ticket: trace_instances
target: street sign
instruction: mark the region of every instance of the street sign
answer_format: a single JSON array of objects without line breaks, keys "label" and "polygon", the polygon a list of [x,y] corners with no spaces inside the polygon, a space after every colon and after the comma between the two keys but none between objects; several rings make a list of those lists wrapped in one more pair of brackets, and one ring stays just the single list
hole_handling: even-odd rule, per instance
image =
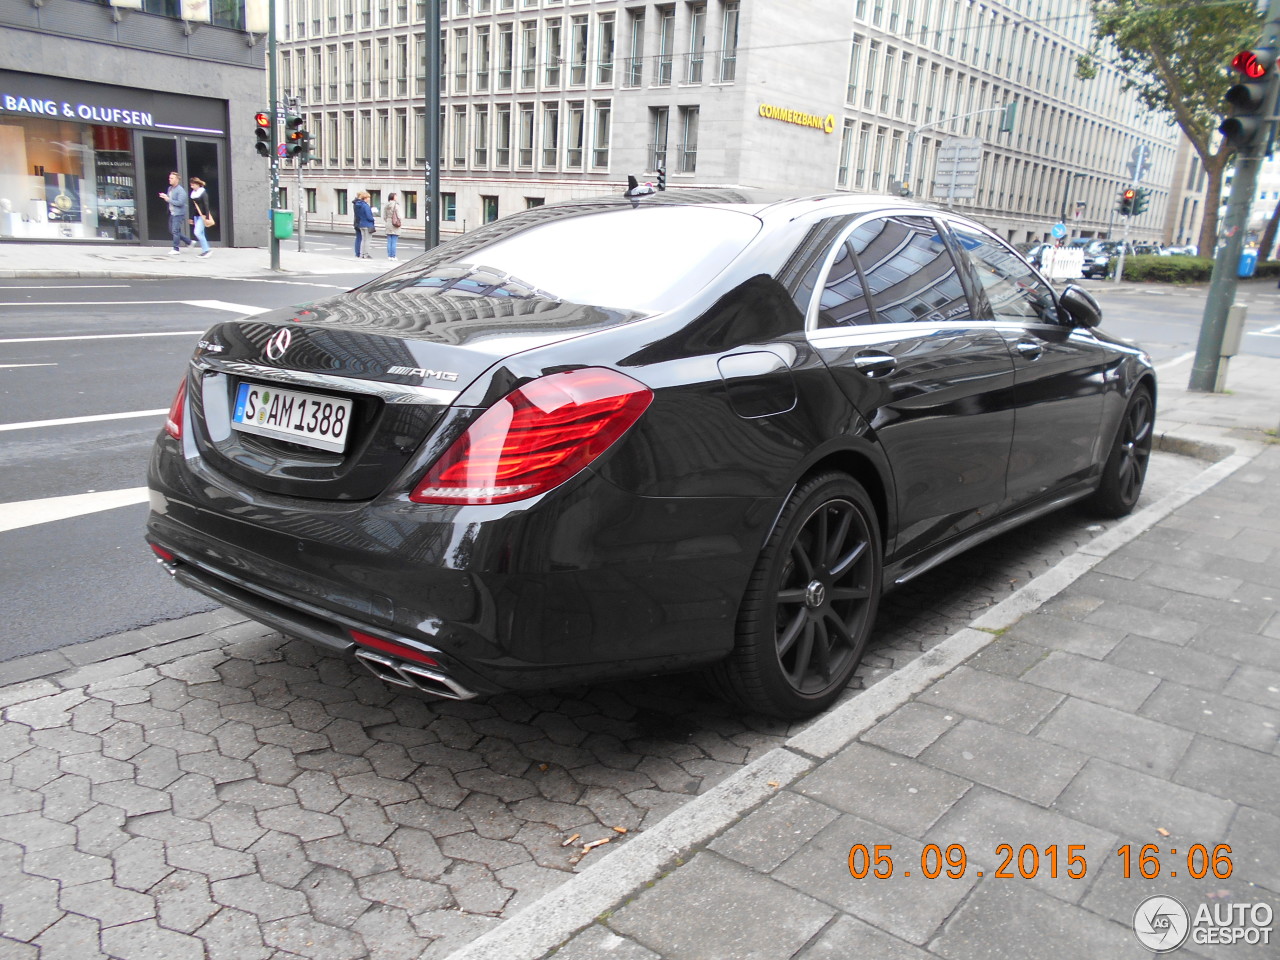
[{"label": "street sign", "polygon": [[1067,227],[1061,222],[1053,224],[1050,232],[1054,238],[1061,239],[1067,235]]},{"label": "street sign", "polygon": [[951,198],[975,198],[980,175],[983,143],[980,138],[949,137],[944,139],[939,149],[935,172],[933,196]]},{"label": "street sign", "polygon": [[278,145],[276,150],[277,154],[280,158],[285,158],[287,155],[287,146],[283,143]]},{"label": "street sign", "polygon": [[1133,148],[1130,159],[1126,165],[1126,170],[1129,174],[1133,184],[1140,183],[1151,169],[1151,152],[1147,144],[1140,143]]}]

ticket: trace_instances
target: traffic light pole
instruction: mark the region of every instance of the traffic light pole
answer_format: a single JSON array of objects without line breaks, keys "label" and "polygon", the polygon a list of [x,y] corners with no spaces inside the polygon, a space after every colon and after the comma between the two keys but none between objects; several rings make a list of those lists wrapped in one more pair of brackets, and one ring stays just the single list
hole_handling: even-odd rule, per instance
[{"label": "traffic light pole", "polygon": [[279,205],[279,158],[276,146],[279,142],[277,132],[279,128],[277,113],[278,108],[276,66],[277,53],[276,44],[276,2],[269,2],[268,61],[269,110],[271,136],[269,142],[271,150],[269,157],[270,183],[270,212],[269,216],[270,232],[270,270],[280,271],[280,240],[276,237],[275,224],[275,212]]},{"label": "traffic light pole", "polygon": [[[1188,384],[1188,390],[1210,393],[1223,389],[1220,375],[1221,355],[1228,314],[1234,301],[1238,282],[1238,267],[1248,225],[1249,212],[1255,194],[1258,175],[1276,114],[1280,76],[1273,67],[1268,68],[1266,90],[1261,109],[1262,129],[1238,150],[1226,214],[1220,227],[1220,242],[1212,273],[1194,362]],[[1267,21],[1260,47],[1280,47],[1280,0],[1269,0]]]},{"label": "traffic light pole", "polygon": [[426,168],[424,224],[424,250],[430,251],[439,244],[440,198],[439,194],[440,124],[440,0],[426,0],[425,20],[426,72],[425,113],[424,124],[425,128]]}]

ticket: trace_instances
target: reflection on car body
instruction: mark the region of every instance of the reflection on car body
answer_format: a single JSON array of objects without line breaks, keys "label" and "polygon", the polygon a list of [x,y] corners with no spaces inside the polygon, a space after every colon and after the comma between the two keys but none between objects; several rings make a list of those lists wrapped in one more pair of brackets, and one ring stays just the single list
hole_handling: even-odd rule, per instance
[{"label": "reflection on car body", "polygon": [[[148,538],[167,569],[183,583],[339,655],[354,655],[387,682],[450,698],[704,667],[714,689],[750,709],[790,718],[819,712],[841,695],[868,642],[881,592],[1016,524],[1078,500],[1109,516],[1128,512],[1139,497],[1152,438],[1156,380],[1145,354],[1100,332],[1098,305],[1077,285],[1056,293],[1010,246],[970,219],[906,201],[844,195],[772,201],[743,192],[670,193],[541,207],[485,226],[352,291],[294,309],[214,325],[197,348],[151,460]],[[284,437],[248,432],[232,421],[230,405],[241,384],[345,402],[343,431]],[[283,328],[293,333],[286,353],[271,359],[265,346]]]}]

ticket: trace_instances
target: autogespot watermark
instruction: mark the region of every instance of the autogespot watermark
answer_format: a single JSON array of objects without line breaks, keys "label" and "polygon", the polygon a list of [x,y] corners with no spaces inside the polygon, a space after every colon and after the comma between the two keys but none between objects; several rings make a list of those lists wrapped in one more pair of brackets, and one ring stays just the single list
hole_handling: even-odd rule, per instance
[{"label": "autogespot watermark", "polygon": [[1195,944],[1270,944],[1274,911],[1268,903],[1201,903],[1193,917],[1180,901],[1172,897],[1160,895],[1146,898],[1138,905],[1133,918],[1133,929],[1138,940],[1146,948],[1157,954],[1171,953],[1189,940]]}]

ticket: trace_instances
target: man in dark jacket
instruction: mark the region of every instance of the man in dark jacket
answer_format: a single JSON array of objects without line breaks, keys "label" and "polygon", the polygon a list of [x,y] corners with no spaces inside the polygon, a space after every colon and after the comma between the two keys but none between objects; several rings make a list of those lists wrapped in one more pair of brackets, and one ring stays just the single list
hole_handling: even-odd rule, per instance
[{"label": "man in dark jacket", "polygon": [[159,197],[168,203],[169,225],[173,246],[170,255],[178,255],[182,246],[190,245],[191,241],[185,237],[184,232],[189,213],[188,193],[181,184],[178,172],[174,171],[169,174],[169,188],[159,193]]},{"label": "man in dark jacket", "polygon": [[375,220],[369,201],[371,195],[367,192],[361,190],[353,204],[354,224],[356,232],[355,243],[355,254],[357,258],[371,259],[370,247],[372,234],[375,226]]}]

